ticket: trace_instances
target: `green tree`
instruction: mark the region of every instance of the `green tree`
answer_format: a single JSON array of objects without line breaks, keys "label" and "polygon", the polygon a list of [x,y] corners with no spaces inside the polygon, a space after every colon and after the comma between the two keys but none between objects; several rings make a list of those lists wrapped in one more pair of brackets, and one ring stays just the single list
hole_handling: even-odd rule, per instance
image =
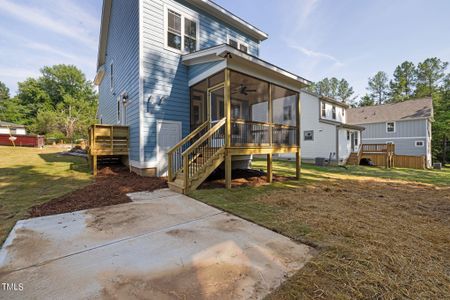
[{"label": "green tree", "polygon": [[0,81],[0,102],[1,102],[10,98],[10,91],[9,89],[4,83]]},{"label": "green tree", "polygon": [[435,57],[433,58],[428,58],[424,61],[418,64],[417,71],[417,88],[415,92],[417,97],[432,96],[433,92],[437,91],[441,82],[445,76],[445,71],[448,65],[448,62],[444,62],[439,59]]},{"label": "green tree", "polygon": [[432,146],[433,158],[444,163],[446,162],[450,162],[450,153],[448,152],[450,149],[447,149],[447,153],[443,152],[445,151],[444,143],[450,141],[450,74],[448,74],[443,81],[443,83],[438,92],[433,93],[434,119],[432,127]]},{"label": "green tree", "polygon": [[367,94],[363,96],[358,103],[358,106],[362,107],[367,106],[371,106],[375,105],[375,101],[374,100],[370,95]]},{"label": "green tree", "polygon": [[21,104],[18,98],[14,97],[15,98],[11,98],[4,100],[0,101],[0,120],[19,124],[27,124],[26,111],[26,107]]},{"label": "green tree", "polygon": [[390,94],[391,98],[390,101],[395,102],[399,102],[410,99],[414,94],[415,87],[417,83],[417,71],[413,62],[406,61],[401,64],[397,66],[393,74],[393,78],[390,82]]},{"label": "green tree", "polygon": [[389,94],[389,88],[388,84],[389,80],[387,74],[382,71],[378,71],[374,76],[369,78],[368,82],[368,86],[367,90],[370,92],[370,96],[378,103],[376,104],[382,104],[386,101]]},{"label": "green tree", "polygon": [[325,78],[315,83],[308,87],[308,90],[322,96],[333,98],[343,102],[350,102],[354,100],[352,97],[354,93],[354,90],[346,80],[342,78],[340,80],[334,77],[330,78]]},{"label": "green tree", "polygon": [[49,67],[44,67],[40,70],[42,75],[37,78],[30,78],[18,84],[19,87],[17,97],[19,104],[25,107],[25,124],[30,125],[30,128],[37,133],[44,134],[59,135],[63,134],[68,138],[73,138],[86,136],[88,125],[95,122],[96,111],[98,100],[92,82],[86,80],[85,75],[77,67],[70,65],[57,65]]}]

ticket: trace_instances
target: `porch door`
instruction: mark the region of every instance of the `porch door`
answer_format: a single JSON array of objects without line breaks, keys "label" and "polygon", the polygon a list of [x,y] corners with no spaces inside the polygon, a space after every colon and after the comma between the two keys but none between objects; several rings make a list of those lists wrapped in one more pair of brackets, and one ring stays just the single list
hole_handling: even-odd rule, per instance
[{"label": "porch door", "polygon": [[224,118],[224,111],[225,113],[224,104],[224,84],[220,84],[218,85],[208,89],[208,119],[212,122],[210,123],[214,123],[223,118]]},{"label": "porch door", "polygon": [[355,152],[356,151],[355,146],[355,132],[351,132],[351,152]]}]

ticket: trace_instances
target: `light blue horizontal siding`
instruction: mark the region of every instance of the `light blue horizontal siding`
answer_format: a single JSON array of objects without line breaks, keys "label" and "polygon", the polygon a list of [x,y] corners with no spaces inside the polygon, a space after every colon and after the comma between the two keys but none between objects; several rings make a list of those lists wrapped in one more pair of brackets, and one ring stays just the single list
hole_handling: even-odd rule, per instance
[{"label": "light blue horizontal siding", "polygon": [[[143,65],[144,87],[144,98],[145,108],[143,124],[144,160],[149,161],[156,159],[156,120],[163,120],[178,121],[182,123],[182,133],[184,137],[190,130],[190,105],[188,81],[217,63],[213,63],[187,67],[181,63],[181,55],[164,48],[165,33],[164,28],[164,2],[160,0],[143,0]],[[249,47],[250,54],[257,56],[259,52],[259,44],[238,30],[227,25],[210,15],[201,11],[182,0],[178,0],[177,4],[182,5],[198,13],[200,25],[200,49],[226,43],[228,35],[246,43]],[[146,101],[151,97],[150,104]],[[160,98],[165,100],[160,103]]]},{"label": "light blue horizontal siding", "polygon": [[[129,96],[129,100],[127,108],[127,121],[130,128],[130,146],[131,150],[130,157],[133,160],[139,161],[139,0],[131,0],[127,1],[113,0],[112,3],[108,40],[106,52],[105,75],[103,80],[99,87],[99,117],[101,117],[104,124],[117,124],[117,98],[122,92],[126,91]],[[110,65],[113,61],[114,75],[114,89],[110,90]]]},{"label": "light blue horizontal siding", "polygon": [[189,66],[188,71],[188,79],[190,80],[194,78],[202,73],[215,66],[221,63],[221,61],[214,61],[216,62],[212,62],[200,64]]},{"label": "light blue horizontal siding", "polygon": [[390,133],[386,132],[386,122],[380,123],[360,124],[366,128],[363,132],[363,138],[386,138],[409,137],[421,137],[427,135],[426,120],[414,120],[396,121],[396,127],[394,133]]}]

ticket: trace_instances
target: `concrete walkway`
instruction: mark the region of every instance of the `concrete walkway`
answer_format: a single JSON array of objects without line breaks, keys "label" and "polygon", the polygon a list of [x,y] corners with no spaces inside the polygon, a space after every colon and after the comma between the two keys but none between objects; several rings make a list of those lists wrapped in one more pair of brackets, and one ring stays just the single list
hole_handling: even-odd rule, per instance
[{"label": "concrete walkway", "polygon": [[150,193],[146,192],[130,194],[134,202],[124,204],[64,214],[18,221],[0,252],[0,282],[24,286],[22,291],[0,291],[0,298],[17,299],[133,299],[258,299],[263,297],[303,266],[312,256],[312,251],[308,246],[295,243],[289,239],[252,223],[228,214],[185,196],[164,189]]}]

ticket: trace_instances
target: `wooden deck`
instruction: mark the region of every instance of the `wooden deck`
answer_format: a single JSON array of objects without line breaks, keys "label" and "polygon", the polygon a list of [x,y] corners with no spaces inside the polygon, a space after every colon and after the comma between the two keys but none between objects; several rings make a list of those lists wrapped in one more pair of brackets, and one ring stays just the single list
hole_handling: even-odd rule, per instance
[{"label": "wooden deck", "polygon": [[89,128],[88,155],[91,168],[94,175],[97,175],[97,161],[99,157],[121,157],[129,155],[129,130],[128,126],[111,125],[101,124],[94,124]]}]

